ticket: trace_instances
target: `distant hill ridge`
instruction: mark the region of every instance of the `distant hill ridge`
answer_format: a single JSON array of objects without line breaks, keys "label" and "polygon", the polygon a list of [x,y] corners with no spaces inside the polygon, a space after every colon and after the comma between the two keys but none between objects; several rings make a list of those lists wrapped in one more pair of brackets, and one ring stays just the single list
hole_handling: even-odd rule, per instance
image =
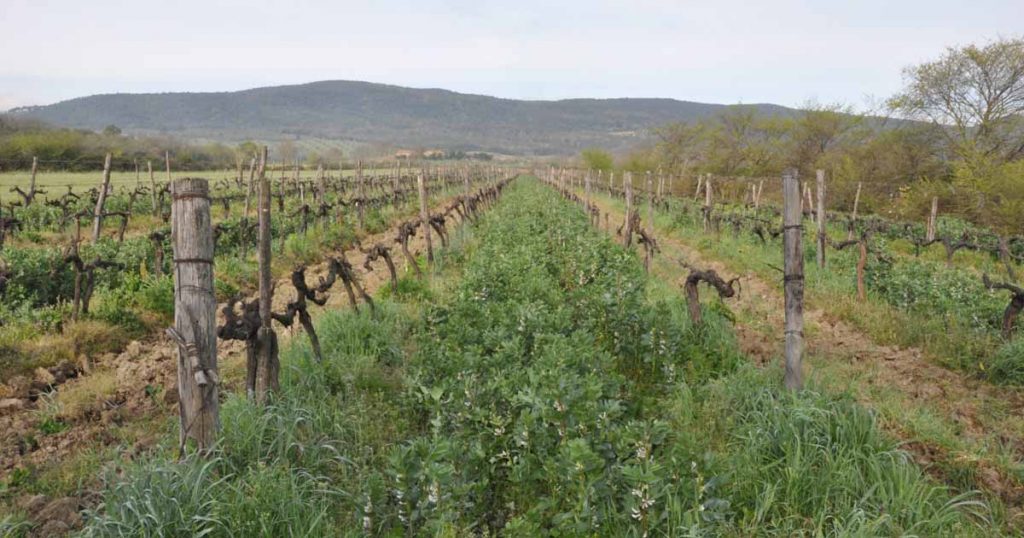
[{"label": "distant hill ridge", "polygon": [[[323,81],[298,85],[276,86],[229,92],[189,93],[105,94],[78,98],[44,106],[25,107],[11,111],[57,125],[98,130],[113,123],[127,132],[161,133],[232,141],[253,138],[269,140],[300,137],[338,138],[364,142],[520,154],[570,154],[594,145],[616,150],[634,146],[646,136],[650,128],[676,121],[689,121],[715,114],[728,106],[655,98],[579,99],[548,101],[514,100],[435,89],[419,89],[357,81]],[[793,109],[767,104],[750,105],[766,113],[791,113]]]}]

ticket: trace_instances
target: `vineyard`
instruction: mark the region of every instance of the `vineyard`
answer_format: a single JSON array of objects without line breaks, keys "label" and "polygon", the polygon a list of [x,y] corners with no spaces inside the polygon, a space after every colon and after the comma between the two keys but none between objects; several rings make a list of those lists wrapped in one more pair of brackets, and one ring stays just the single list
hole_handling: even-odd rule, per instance
[{"label": "vineyard", "polygon": [[1001,235],[934,212],[926,223],[897,222],[830,202],[826,176],[752,179],[619,174],[575,168],[517,170],[493,165],[353,167],[349,170],[270,168],[265,148],[247,167],[214,181],[146,171],[112,185],[110,158],[96,187],[37,185],[35,168],[0,214],[3,259],[0,266],[1,502],[0,531],[13,536],[78,532],[86,536],[757,536],[974,536],[1013,535],[1021,529],[1024,350],[1017,318],[1024,305],[1024,237]]}]

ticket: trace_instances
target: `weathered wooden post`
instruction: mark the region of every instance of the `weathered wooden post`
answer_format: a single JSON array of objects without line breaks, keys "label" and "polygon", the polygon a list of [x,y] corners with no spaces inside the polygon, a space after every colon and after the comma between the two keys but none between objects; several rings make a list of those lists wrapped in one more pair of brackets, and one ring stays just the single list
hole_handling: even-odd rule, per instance
[{"label": "weathered wooden post", "polygon": [[625,219],[625,223],[623,227],[624,233],[623,244],[627,249],[631,244],[632,231],[631,226],[632,221],[631,220],[633,201],[632,176],[631,172],[624,172],[624,186],[626,206]]},{"label": "weathered wooden post", "polygon": [[92,234],[92,243],[95,244],[99,239],[101,231],[104,207],[110,185],[111,165],[112,154],[107,153],[105,159],[102,185],[98,197],[94,212],[94,216]]},{"label": "weathered wooden post", "polygon": [[153,215],[158,217],[161,213],[161,209],[158,196],[156,182],[151,160],[147,160],[147,167],[151,185],[151,199]]},{"label": "weathered wooden post", "polygon": [[417,176],[417,183],[419,199],[420,215],[420,222],[423,229],[427,248],[427,258],[428,264],[432,264],[433,260],[433,252],[431,232],[431,228],[429,222],[429,214],[427,208],[427,197],[424,176],[422,170]]},{"label": "weathered wooden post", "polygon": [[204,179],[184,178],[174,183],[172,203],[174,218],[172,222],[175,304],[175,326],[166,332],[178,343],[178,371],[179,409],[181,424],[180,447],[183,451],[188,438],[194,439],[200,451],[204,453],[214,446],[219,428],[218,373],[216,350],[216,305],[213,268],[214,244],[208,181]]},{"label": "weathered wooden post", "polygon": [[317,185],[317,201],[322,204],[325,203],[326,191],[326,183],[324,170],[322,162],[318,164],[316,175]]},{"label": "weathered wooden post", "polygon": [[705,203],[703,209],[703,231],[708,232],[710,228],[711,215],[713,208],[713,192],[711,174],[707,174],[704,182],[705,198]]},{"label": "weathered wooden post", "polygon": [[926,241],[934,241],[936,234],[937,215],[938,207],[938,197],[933,197],[931,203],[931,207],[929,219],[927,224],[926,237]]},{"label": "weathered wooden post", "polygon": [[851,223],[850,227],[848,231],[848,235],[847,239],[852,240],[854,236],[854,229],[857,219],[858,214],[859,202],[860,197],[862,188],[862,182],[858,182],[857,191],[856,189],[855,197],[851,219]]},{"label": "weathered wooden post", "polygon": [[585,185],[585,203],[588,216],[588,220],[590,220],[594,226],[598,226],[600,224],[595,219],[591,212],[591,172],[588,168],[584,179]]},{"label": "weathered wooden post", "polygon": [[365,230],[364,185],[363,174],[361,161],[357,161],[356,173],[357,191],[357,213],[358,223],[360,231]]},{"label": "weathered wooden post", "polygon": [[265,173],[265,166],[268,150],[264,145],[259,166],[259,171],[258,258],[259,303],[260,325],[257,334],[256,350],[253,354],[256,363],[247,365],[247,392],[251,398],[260,403],[265,403],[270,393],[279,390],[279,364],[277,336],[271,325],[271,312],[273,295],[271,265],[271,206],[272,188],[269,179]]},{"label": "weathered wooden post", "polygon": [[646,173],[647,206],[647,229],[653,236],[654,230],[654,210],[653,199],[654,195],[653,180],[651,171],[647,170]]},{"label": "weathered wooden post", "polygon": [[25,202],[26,207],[30,205],[34,200],[36,192],[36,183],[38,164],[38,156],[33,156],[31,172],[31,176],[29,190]]},{"label": "weathered wooden post", "polygon": [[785,314],[785,368],[784,383],[787,389],[799,390],[803,387],[802,370],[803,330],[803,293],[804,283],[802,247],[803,233],[800,187],[796,170],[790,169],[783,174],[783,234]]},{"label": "weathered wooden post", "polygon": [[817,253],[817,261],[819,269],[824,269],[826,262],[825,254],[826,248],[826,226],[827,220],[825,212],[825,175],[824,170],[816,170],[817,192]]}]

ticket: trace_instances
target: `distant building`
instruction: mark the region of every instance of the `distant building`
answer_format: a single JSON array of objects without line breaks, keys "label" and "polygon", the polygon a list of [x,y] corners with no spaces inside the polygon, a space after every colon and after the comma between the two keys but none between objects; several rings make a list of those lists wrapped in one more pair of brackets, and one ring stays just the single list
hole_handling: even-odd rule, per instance
[{"label": "distant building", "polygon": [[394,158],[398,160],[409,160],[418,157],[418,152],[411,150],[399,150],[394,153]]}]

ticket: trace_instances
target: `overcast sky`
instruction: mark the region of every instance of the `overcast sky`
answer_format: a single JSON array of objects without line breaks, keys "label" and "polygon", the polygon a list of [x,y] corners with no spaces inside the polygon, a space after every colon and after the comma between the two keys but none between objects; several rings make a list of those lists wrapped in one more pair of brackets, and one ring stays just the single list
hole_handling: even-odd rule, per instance
[{"label": "overcast sky", "polygon": [[665,97],[714,103],[761,102],[796,105],[812,100],[862,105],[899,89],[901,67],[939,56],[947,46],[1024,35],[1024,0],[861,0],[857,1],[599,0],[489,2],[485,0],[244,1],[192,0],[0,0],[0,110],[15,106],[47,103],[100,92],[222,91],[332,79],[362,80],[526,99],[581,97]]}]

